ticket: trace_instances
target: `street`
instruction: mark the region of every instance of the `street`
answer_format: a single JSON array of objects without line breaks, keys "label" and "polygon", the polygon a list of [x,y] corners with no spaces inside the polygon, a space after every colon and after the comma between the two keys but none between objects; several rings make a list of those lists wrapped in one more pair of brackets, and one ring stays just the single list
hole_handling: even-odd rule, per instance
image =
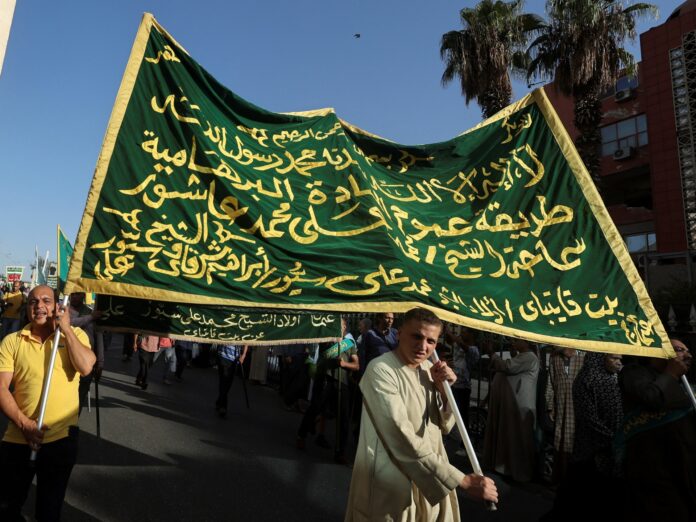
[{"label": "street", "polygon": [[[166,385],[162,382],[164,367],[161,360],[152,368],[149,387],[145,392],[134,385],[138,363],[136,355],[130,362],[121,362],[121,336],[116,335],[106,357],[105,369],[99,386],[101,427],[101,439],[96,438],[96,413],[92,386],[92,412],[84,410],[80,420],[80,455],[72,474],[63,511],[64,521],[271,521],[339,521],[343,519],[351,474],[351,469],[333,463],[331,450],[318,447],[308,437],[306,451],[295,449],[295,435],[301,419],[300,414],[284,410],[279,395],[275,388],[247,383],[251,409],[245,407],[241,381],[236,379],[230,392],[230,402],[226,419],[217,418],[213,405],[217,391],[217,371],[212,368],[187,368],[183,375],[184,381]],[[494,475],[501,495],[499,510],[495,513],[486,512],[481,505],[460,496],[462,519],[466,521],[507,520],[518,522],[533,521],[551,507],[552,493],[537,485],[509,485]],[[467,470],[467,459],[454,455],[456,445],[448,442],[451,462]],[[23,511],[27,516],[33,513],[34,486]],[[333,440],[333,422],[327,422],[327,439]]]}]

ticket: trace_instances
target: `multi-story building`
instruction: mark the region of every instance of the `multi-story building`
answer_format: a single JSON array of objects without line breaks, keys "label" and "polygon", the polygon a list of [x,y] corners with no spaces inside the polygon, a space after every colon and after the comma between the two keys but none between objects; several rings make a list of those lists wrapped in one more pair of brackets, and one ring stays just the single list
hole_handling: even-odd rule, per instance
[{"label": "multi-story building", "polygon": [[[602,101],[602,126],[601,171],[604,200],[612,216],[650,289],[654,291],[678,281],[691,283],[696,275],[696,267],[692,268],[696,254],[696,0],[688,0],[674,11],[664,23],[640,35],[641,55],[637,78],[622,77]],[[573,138],[578,134],[573,124],[573,100],[562,96],[551,84],[545,90]]]}]

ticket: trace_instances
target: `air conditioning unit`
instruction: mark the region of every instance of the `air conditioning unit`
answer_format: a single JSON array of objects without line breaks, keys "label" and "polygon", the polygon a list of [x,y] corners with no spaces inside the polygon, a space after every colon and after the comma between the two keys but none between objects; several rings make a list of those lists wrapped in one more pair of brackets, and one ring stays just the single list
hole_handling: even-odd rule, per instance
[{"label": "air conditioning unit", "polygon": [[615,100],[618,102],[626,101],[633,98],[635,94],[635,93],[634,89],[628,88],[627,89],[623,89],[616,92],[615,95]]},{"label": "air conditioning unit", "polygon": [[613,160],[623,160],[631,158],[634,155],[635,151],[634,147],[627,147],[623,148],[620,148],[614,151],[613,156]]}]

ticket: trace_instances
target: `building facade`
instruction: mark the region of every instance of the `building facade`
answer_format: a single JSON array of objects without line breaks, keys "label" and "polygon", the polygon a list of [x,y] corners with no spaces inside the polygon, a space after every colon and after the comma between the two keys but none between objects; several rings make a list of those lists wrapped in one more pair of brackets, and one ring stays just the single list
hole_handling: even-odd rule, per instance
[{"label": "building facade", "polygon": [[[696,0],[689,0],[676,9],[664,23],[640,35],[641,55],[637,78],[622,77],[603,100],[601,165],[602,191],[605,203],[651,292],[679,282],[693,282],[695,276],[696,248]],[[550,84],[544,89],[572,137],[578,134],[573,125],[573,104],[571,99],[563,96]]]}]

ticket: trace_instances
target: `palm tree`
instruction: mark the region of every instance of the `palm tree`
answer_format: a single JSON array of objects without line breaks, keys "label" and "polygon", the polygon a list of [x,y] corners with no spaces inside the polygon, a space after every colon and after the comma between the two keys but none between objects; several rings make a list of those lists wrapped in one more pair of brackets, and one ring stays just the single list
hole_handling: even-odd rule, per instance
[{"label": "palm tree", "polygon": [[489,117],[510,104],[512,92],[510,77],[510,71],[526,71],[524,49],[530,37],[544,22],[538,15],[521,13],[523,0],[504,1],[483,0],[473,8],[465,8],[460,11],[460,19],[464,29],[446,32],[442,37],[440,49],[441,57],[445,63],[445,70],[441,79],[443,86],[459,77],[461,89],[467,105],[475,98],[485,118]]},{"label": "palm tree", "polygon": [[633,56],[623,46],[626,40],[633,40],[637,37],[636,24],[638,19],[649,15],[657,16],[657,8],[651,4],[639,3],[627,6],[615,0],[547,0],[548,21],[541,29],[539,35],[531,45],[528,52],[531,59],[528,69],[528,78],[554,78],[556,86],[563,94],[574,98],[574,123],[580,134],[576,141],[578,151],[596,184],[599,180],[599,149],[601,142],[599,127],[601,120],[601,94],[613,86],[622,74],[635,75],[636,65]]}]

